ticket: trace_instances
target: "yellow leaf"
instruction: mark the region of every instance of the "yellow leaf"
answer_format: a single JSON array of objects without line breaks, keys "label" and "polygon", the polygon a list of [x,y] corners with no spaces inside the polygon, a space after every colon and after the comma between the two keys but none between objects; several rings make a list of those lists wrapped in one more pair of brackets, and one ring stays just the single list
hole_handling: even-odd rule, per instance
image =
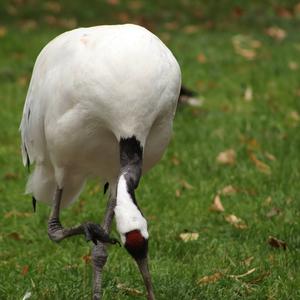
[{"label": "yellow leaf", "polygon": [[286,31],[281,28],[280,28],[277,26],[273,26],[266,29],[267,36],[268,35],[273,38],[279,41],[281,41],[286,38]]},{"label": "yellow leaf", "polygon": [[242,219],[239,218],[232,214],[231,215],[227,215],[225,218],[226,221],[231,224],[235,227],[239,229],[246,229],[247,227],[247,226]]},{"label": "yellow leaf", "polygon": [[251,160],[255,165],[257,169],[261,172],[266,174],[269,175],[271,174],[271,170],[269,166],[263,162],[258,159],[257,158],[254,153],[249,153],[249,156]]},{"label": "yellow leaf", "polygon": [[185,180],[181,180],[180,182],[183,188],[189,190],[193,189],[193,186],[186,181]]},{"label": "yellow leaf", "polygon": [[268,152],[265,152],[265,155],[268,160],[272,161],[276,161],[276,157],[272,154]]},{"label": "yellow leaf", "polygon": [[236,153],[234,149],[229,149],[223,152],[220,152],[216,159],[219,164],[230,165],[231,165],[235,164],[236,160]]},{"label": "yellow leaf", "polygon": [[217,281],[223,277],[222,273],[218,272],[215,273],[211,275],[205,276],[198,280],[198,284],[203,285],[201,284],[206,284],[213,283]]},{"label": "yellow leaf", "polygon": [[244,95],[244,99],[247,103],[248,102],[252,101],[253,97],[253,92],[251,87],[249,85],[245,90]]},{"label": "yellow leaf", "polygon": [[237,190],[231,185],[227,185],[229,186],[225,186],[221,191],[221,194],[224,195],[232,195],[236,194]]},{"label": "yellow leaf", "polygon": [[211,212],[212,211],[219,212],[224,212],[225,209],[224,208],[221,202],[220,196],[218,195],[216,195],[213,201],[213,203],[210,207]]},{"label": "yellow leaf", "polygon": [[7,28],[4,26],[0,26],[0,38],[4,37],[5,35],[6,37],[7,32]]},{"label": "yellow leaf", "polygon": [[194,241],[198,239],[199,237],[199,233],[193,232],[184,232],[186,233],[181,233],[179,236],[181,240],[185,242]]}]

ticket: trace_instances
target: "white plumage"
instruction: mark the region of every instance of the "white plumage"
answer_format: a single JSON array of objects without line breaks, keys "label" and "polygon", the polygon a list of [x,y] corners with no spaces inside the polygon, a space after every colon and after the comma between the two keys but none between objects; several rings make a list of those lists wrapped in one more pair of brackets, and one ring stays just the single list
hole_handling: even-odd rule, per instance
[{"label": "white plumage", "polygon": [[76,198],[88,177],[99,176],[102,181],[116,182],[119,174],[119,151],[118,140],[122,137],[136,136],[144,147],[143,172],[151,168],[161,157],[170,139],[172,124],[181,83],[180,70],[176,60],[166,46],[155,36],[144,28],[134,25],[119,25],[115,26],[100,26],[88,28],[81,28],[64,33],[53,40],[42,50],[36,61],[24,109],[21,125],[23,162],[27,161],[27,152],[31,163],[35,162],[35,169],[27,184],[27,192],[33,194],[38,200],[51,203],[56,185],[65,188],[61,206],[66,205]]}]

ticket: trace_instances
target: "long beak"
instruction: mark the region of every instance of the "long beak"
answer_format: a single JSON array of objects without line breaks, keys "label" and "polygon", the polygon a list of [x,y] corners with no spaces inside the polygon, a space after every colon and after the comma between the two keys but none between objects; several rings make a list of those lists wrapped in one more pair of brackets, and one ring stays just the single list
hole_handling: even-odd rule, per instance
[{"label": "long beak", "polygon": [[136,259],[137,264],[141,274],[143,278],[143,280],[147,290],[147,300],[155,300],[153,289],[150,272],[149,273],[148,261],[147,256],[146,258],[140,259]]}]

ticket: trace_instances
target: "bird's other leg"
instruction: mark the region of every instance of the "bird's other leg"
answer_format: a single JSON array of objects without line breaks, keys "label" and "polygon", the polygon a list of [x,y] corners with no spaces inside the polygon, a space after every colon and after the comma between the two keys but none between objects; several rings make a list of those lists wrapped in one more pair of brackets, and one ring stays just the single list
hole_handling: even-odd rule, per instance
[{"label": "bird's other leg", "polygon": [[67,237],[83,234],[89,242],[91,239],[96,245],[98,240],[102,242],[114,244],[119,242],[115,239],[110,238],[107,232],[100,225],[89,222],[76,226],[69,228],[64,228],[61,224],[59,219],[61,199],[62,199],[63,189],[57,187],[54,197],[52,209],[48,223],[48,232],[49,238],[53,241],[58,242],[62,240]]},{"label": "bird's other leg", "polygon": [[[99,243],[96,245],[94,245],[92,252],[93,274],[93,300],[101,299],[101,293],[102,273],[105,264],[107,260],[107,251],[105,243]],[[105,231],[109,233],[111,226],[114,214],[114,210],[116,203],[116,198],[115,193],[111,192],[108,202],[102,226]]]}]

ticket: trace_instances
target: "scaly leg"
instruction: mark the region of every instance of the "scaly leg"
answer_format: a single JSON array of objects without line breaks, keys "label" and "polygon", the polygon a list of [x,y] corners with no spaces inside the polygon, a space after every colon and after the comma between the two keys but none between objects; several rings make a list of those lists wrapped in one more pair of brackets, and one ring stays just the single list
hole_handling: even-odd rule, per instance
[{"label": "scaly leg", "polygon": [[118,243],[117,239],[110,238],[108,234],[105,229],[103,229],[100,225],[89,222],[76,226],[69,228],[64,228],[61,224],[59,218],[60,209],[60,205],[62,197],[63,189],[57,188],[54,197],[53,205],[49,220],[48,221],[48,235],[52,241],[59,242],[65,238],[70,236],[83,234],[89,242],[90,239],[97,245],[97,241],[114,244]]},{"label": "scaly leg", "polygon": [[[100,242],[94,246],[92,251],[93,273],[93,300],[97,300],[101,299],[101,293],[102,273],[105,264],[107,260],[107,252],[106,245]],[[116,197],[114,189],[112,189],[109,198],[105,213],[104,220],[102,224],[103,229],[108,233],[110,232],[112,222],[114,215],[114,210],[116,203]]]}]

